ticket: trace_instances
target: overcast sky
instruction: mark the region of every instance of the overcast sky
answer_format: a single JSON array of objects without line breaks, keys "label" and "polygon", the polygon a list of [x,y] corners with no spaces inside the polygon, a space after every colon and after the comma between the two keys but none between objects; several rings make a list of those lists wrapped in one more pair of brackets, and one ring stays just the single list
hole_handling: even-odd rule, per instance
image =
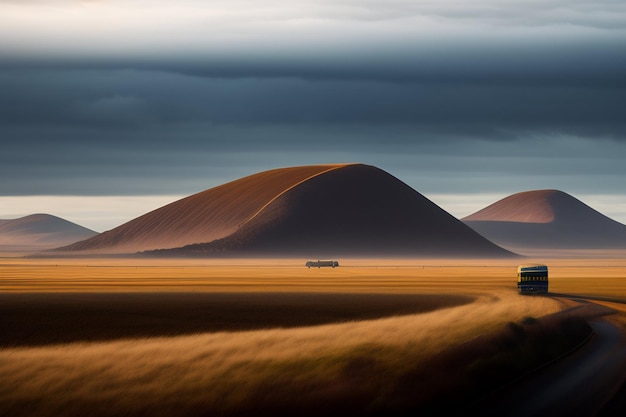
[{"label": "overcast sky", "polygon": [[626,223],[626,8],[624,0],[451,1],[339,0],[245,1],[161,0],[0,0],[0,220],[40,212],[54,214],[101,232],[177,199],[262,170],[306,164],[361,162],[386,170],[459,218],[513,193],[537,189],[561,189],[621,223]]}]

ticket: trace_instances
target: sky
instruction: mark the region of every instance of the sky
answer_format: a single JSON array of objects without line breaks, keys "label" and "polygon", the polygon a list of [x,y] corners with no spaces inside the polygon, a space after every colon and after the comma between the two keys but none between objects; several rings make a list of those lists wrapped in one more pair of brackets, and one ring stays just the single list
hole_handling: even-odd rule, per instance
[{"label": "sky", "polygon": [[357,162],[375,165],[400,179],[459,219],[513,193],[539,189],[560,189],[615,220],[626,224],[626,4],[623,0],[475,0],[461,1],[352,0],[230,1],[178,0],[0,0],[0,220],[36,213],[51,213],[97,231],[105,231],[172,201],[260,171],[298,165]]}]

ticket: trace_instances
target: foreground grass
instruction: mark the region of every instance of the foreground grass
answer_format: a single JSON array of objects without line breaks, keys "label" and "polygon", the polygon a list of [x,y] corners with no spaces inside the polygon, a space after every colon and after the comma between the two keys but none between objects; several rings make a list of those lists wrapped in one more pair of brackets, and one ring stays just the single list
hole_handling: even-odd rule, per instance
[{"label": "foreground grass", "polygon": [[69,292],[0,293],[0,348],[50,345],[77,342],[95,342],[131,338],[174,336],[223,331],[236,331],[309,326],[421,313],[473,302],[474,297],[449,294],[403,294],[280,292],[231,293],[215,292],[142,292],[92,292]]},{"label": "foreground grass", "polygon": [[[483,261],[346,261],[337,269],[307,270],[300,261],[281,262],[252,260],[234,265],[224,263],[137,265],[133,261],[83,260],[48,261],[12,260],[0,264],[0,289],[9,299],[12,294],[94,292],[152,293],[156,292],[309,293],[454,295],[472,298],[473,303],[451,307],[442,303],[438,310],[381,319],[354,318],[349,322],[319,325],[311,318],[307,327],[243,331],[217,331],[198,326],[199,334],[163,337],[137,338],[114,341],[110,335],[95,343],[73,343],[33,347],[0,348],[0,416],[189,416],[298,415],[341,414],[358,416],[424,414],[463,409],[474,399],[539,364],[552,359],[585,337],[589,329],[579,317],[555,315],[568,306],[551,297],[523,297],[515,291],[515,263]],[[551,292],[626,300],[623,261],[542,261],[551,265]],[[124,316],[102,316],[118,326]],[[45,339],[48,345],[54,338],[36,333],[32,340]],[[316,315],[315,308],[305,313]],[[251,306],[249,298],[242,306]]]},{"label": "foreground grass", "polygon": [[[503,364],[520,362],[520,370],[537,360],[530,354],[528,363],[519,360],[521,351],[531,352],[536,339],[556,335],[551,329],[528,317],[542,317],[562,309],[558,302],[546,297],[523,297],[509,290],[478,298],[474,303],[427,313],[382,319],[290,329],[205,334],[167,338],[140,339],[88,344],[70,344],[45,347],[4,349],[0,353],[0,414],[14,416],[144,416],[163,416],[312,415],[345,412],[351,415],[391,415],[443,405],[462,406],[474,390],[482,387],[494,370],[504,370]],[[518,369],[505,369],[509,375]]]}]

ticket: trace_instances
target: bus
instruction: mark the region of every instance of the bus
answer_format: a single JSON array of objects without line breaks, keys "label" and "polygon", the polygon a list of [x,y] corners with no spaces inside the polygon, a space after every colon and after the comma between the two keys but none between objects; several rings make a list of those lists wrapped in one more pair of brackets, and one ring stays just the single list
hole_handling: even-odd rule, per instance
[{"label": "bus", "polygon": [[548,292],[548,269],[547,265],[533,264],[531,265],[522,265],[518,266],[517,273],[518,281],[517,286],[521,294],[542,294]]}]

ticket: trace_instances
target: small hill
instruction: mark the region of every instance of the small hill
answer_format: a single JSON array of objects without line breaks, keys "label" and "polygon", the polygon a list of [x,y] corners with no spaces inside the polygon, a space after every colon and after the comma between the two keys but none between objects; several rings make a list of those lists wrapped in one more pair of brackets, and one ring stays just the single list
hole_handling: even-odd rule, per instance
[{"label": "small hill", "polygon": [[66,253],[118,253],[141,252],[150,256],[211,256],[222,257],[245,256],[302,256],[309,257],[346,256],[479,257],[484,258],[517,256],[489,241],[395,177],[376,167],[359,164],[338,164],[303,166],[277,169],[254,174],[198,193],[164,206],[92,238],[54,250]]},{"label": "small hill", "polygon": [[0,247],[4,250],[41,250],[48,249],[86,239],[91,237],[97,235],[97,232],[66,220],[49,214],[33,214],[21,218],[9,220],[6,219],[0,220]]},{"label": "small hill", "polygon": [[567,193],[557,190],[536,190],[517,193],[502,199],[460,220],[490,240],[511,250],[520,251],[543,249],[558,250],[581,249],[593,250],[614,249],[626,249],[626,226],[609,218]]}]

